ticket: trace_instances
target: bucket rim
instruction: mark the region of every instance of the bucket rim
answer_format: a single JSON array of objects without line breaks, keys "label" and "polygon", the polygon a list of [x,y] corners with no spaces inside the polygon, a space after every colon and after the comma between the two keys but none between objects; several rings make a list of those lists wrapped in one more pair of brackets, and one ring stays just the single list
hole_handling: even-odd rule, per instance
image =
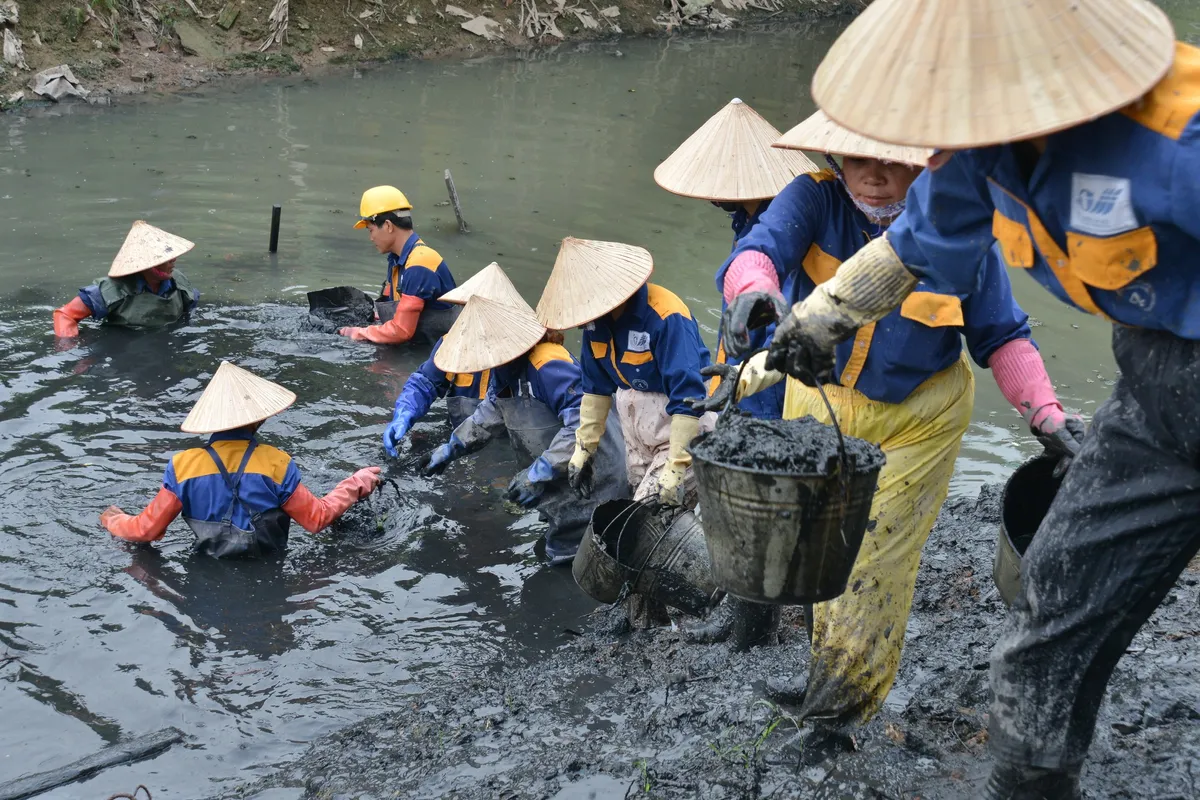
[{"label": "bucket rim", "polygon": [[[695,452],[690,445],[687,450],[695,460],[711,466],[747,474],[789,478],[804,479],[839,480],[838,472],[824,474],[768,470],[746,467],[705,458]],[[866,470],[852,470],[850,474],[851,478],[863,477],[879,473],[885,464],[885,460]]]}]

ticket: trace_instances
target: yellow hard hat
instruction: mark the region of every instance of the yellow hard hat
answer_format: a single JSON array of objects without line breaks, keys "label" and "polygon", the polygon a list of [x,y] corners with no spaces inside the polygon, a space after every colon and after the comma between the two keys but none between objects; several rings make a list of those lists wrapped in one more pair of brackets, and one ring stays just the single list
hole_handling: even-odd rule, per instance
[{"label": "yellow hard hat", "polygon": [[393,186],[385,185],[371,188],[364,192],[360,204],[360,220],[353,226],[357,229],[365,228],[369,222],[377,215],[387,212],[411,212],[412,207],[404,194]]}]

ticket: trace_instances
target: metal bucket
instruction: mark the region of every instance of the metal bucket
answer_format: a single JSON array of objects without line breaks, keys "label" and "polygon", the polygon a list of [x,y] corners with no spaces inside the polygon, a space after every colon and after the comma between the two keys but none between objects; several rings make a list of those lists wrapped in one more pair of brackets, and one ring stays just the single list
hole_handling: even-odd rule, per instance
[{"label": "metal bucket", "polygon": [[1010,606],[1020,591],[1021,560],[1059,490],[1063,478],[1053,477],[1053,471],[1058,462],[1057,458],[1041,455],[1025,463],[1010,476],[1003,493],[1001,519],[993,567],[993,580],[1004,603]]},{"label": "metal bucket", "polygon": [[653,503],[614,500],[597,505],[571,571],[578,584],[588,595],[601,602],[614,603],[621,599],[623,592],[639,594],[696,616],[704,614],[724,596],[712,579],[701,523],[692,512],[675,510]]},{"label": "metal bucket", "polygon": [[868,525],[872,501],[882,463],[872,469],[849,476],[844,488],[840,474],[825,476],[765,472],[706,460],[695,454],[695,447],[707,433],[693,442],[693,463],[703,512],[712,573],[717,585],[743,600],[784,605],[796,605],[826,601],[843,594]]},{"label": "metal bucket", "polygon": [[374,302],[369,295],[354,287],[342,286],[307,293],[310,314],[319,319],[337,326],[368,326],[374,319]]}]

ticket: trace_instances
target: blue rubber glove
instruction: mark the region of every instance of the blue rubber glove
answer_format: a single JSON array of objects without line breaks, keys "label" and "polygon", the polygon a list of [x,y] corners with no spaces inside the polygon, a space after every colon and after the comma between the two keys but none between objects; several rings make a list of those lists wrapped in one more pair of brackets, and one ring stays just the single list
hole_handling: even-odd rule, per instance
[{"label": "blue rubber glove", "polygon": [[451,461],[467,453],[467,448],[464,442],[455,434],[451,434],[450,441],[436,449],[432,454],[422,471],[425,476],[429,476],[442,473]]},{"label": "blue rubber glove", "polygon": [[538,457],[526,472],[519,473],[511,480],[505,495],[506,499],[527,508],[537,505],[546,488],[545,484],[554,478],[553,469],[548,461],[543,457]]},{"label": "blue rubber glove", "polygon": [[387,454],[392,457],[398,457],[397,449],[400,442],[408,433],[413,423],[411,417],[405,414],[398,414],[388,426],[383,435],[383,445]]}]

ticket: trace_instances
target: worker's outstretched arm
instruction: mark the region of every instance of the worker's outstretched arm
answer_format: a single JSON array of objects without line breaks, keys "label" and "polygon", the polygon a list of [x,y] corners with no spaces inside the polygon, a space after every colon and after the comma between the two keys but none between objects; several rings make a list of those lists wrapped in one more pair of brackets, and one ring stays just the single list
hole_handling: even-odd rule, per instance
[{"label": "worker's outstretched arm", "polygon": [[339,483],[333,490],[322,498],[317,498],[301,483],[281,507],[289,516],[309,532],[314,534],[327,527],[341,517],[351,506],[368,496],[377,487],[381,480],[379,467],[369,467],[359,470]]},{"label": "worker's outstretched arm", "polygon": [[423,299],[409,295],[401,295],[397,303],[395,314],[391,320],[380,325],[365,327],[350,327],[341,329],[339,333],[357,341],[368,341],[380,344],[398,344],[408,342],[415,333],[424,304]]},{"label": "worker's outstretched arm", "polygon": [[164,487],[158,493],[148,506],[137,516],[124,513],[118,506],[111,506],[100,515],[101,524],[113,535],[127,541],[142,543],[156,541],[162,538],[168,526],[182,510],[182,503],[175,493]]},{"label": "worker's outstretched arm", "polygon": [[55,336],[66,338],[76,337],[79,333],[78,322],[92,315],[92,311],[80,297],[76,296],[68,303],[53,312],[53,328]]}]

